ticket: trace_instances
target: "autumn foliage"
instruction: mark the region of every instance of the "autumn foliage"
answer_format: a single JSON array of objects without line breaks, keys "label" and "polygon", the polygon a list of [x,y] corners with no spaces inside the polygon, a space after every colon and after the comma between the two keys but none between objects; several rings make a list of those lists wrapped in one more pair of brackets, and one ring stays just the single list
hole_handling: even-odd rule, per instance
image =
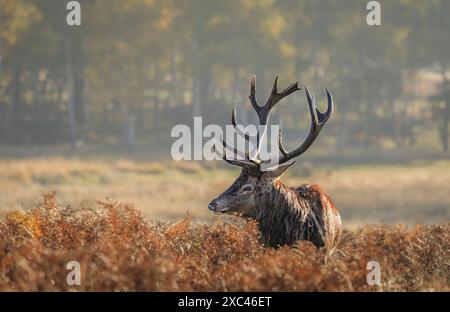
[{"label": "autumn foliage", "polygon": [[[203,225],[190,222],[188,218],[176,224],[169,224],[145,220],[132,205],[109,202],[98,202],[98,208],[84,208],[60,207],[53,194],[46,194],[41,204],[26,212],[10,212],[0,220],[0,290],[39,291],[77,290],[98,291],[188,291],[192,290],[243,291],[276,290],[291,291],[379,291],[450,290],[450,224],[423,226],[408,229],[404,227],[370,226],[351,232],[345,230],[338,252],[324,264],[323,253],[308,242],[300,242],[292,248],[284,247],[278,249],[264,248],[258,241],[258,231],[255,223],[251,222],[241,225],[218,222],[212,225]],[[373,260],[381,264],[382,286],[369,286],[366,281],[367,263]],[[68,286],[66,280],[67,271],[66,264],[71,261],[78,261],[81,266],[81,286]]]}]

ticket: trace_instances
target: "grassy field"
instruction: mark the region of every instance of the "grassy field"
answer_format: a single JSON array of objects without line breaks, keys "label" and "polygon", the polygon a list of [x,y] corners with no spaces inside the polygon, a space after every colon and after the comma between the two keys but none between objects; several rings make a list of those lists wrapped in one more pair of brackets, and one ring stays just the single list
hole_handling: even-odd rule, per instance
[{"label": "grassy field", "polygon": [[[224,190],[238,175],[238,170],[218,162],[205,163],[191,162],[147,162],[118,159],[68,159],[57,157],[45,158],[0,160],[0,212],[31,208],[38,200],[44,192],[55,191],[60,202],[64,205],[70,205],[78,207],[89,207],[94,205],[96,200],[108,199],[131,203],[148,218],[160,220],[179,221],[188,214],[196,221],[211,222],[215,217],[207,209],[208,202]],[[324,167],[317,168],[307,164],[297,164],[282,180],[289,185],[294,186],[304,183],[319,183],[331,197],[343,216],[344,226],[351,229],[360,224],[374,223],[393,224],[427,224],[448,222],[450,218],[450,162],[436,162],[418,163],[401,166],[385,165],[341,167],[334,168]]]},{"label": "grassy field", "polygon": [[[51,193],[33,209],[27,212],[10,212],[0,219],[0,291],[61,291],[74,290],[97,291],[212,291],[381,291],[449,291],[450,253],[450,225],[417,226],[409,230],[404,227],[368,226],[356,231],[345,230],[337,251],[325,264],[323,253],[308,242],[300,241],[294,247],[265,248],[259,243],[257,225],[251,221],[242,226],[219,222],[211,225],[193,224],[187,219],[174,224],[164,224],[145,220],[138,211],[127,205],[103,202],[94,207],[73,209],[59,206]],[[70,287],[66,281],[68,262],[77,261],[80,266],[80,285]],[[380,285],[367,285],[368,261],[377,261],[380,265],[381,274]]]},{"label": "grassy field", "polygon": [[[264,248],[260,243],[256,224],[231,217],[214,216],[207,210],[207,203],[229,185],[239,172],[221,163],[173,162],[147,162],[118,159],[91,159],[52,157],[46,158],[0,160],[0,290],[86,290],[90,291],[143,290],[213,290],[227,291],[268,290],[309,291],[323,290],[342,291],[450,290],[450,162],[431,162],[397,166],[316,167],[306,164],[296,165],[283,180],[292,186],[304,183],[319,183],[327,191],[341,211],[345,230],[337,251],[326,264],[322,252],[307,242],[299,242],[294,247]],[[368,261],[379,261],[382,272],[382,285],[370,287],[366,281]],[[67,262],[80,261],[82,278],[80,286],[68,286],[66,282]]]}]

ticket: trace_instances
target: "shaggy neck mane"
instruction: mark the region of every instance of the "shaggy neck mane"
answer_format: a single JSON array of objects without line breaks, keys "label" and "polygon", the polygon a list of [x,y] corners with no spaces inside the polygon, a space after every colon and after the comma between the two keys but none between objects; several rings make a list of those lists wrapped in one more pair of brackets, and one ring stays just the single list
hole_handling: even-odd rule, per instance
[{"label": "shaggy neck mane", "polygon": [[261,190],[261,195],[257,199],[257,209],[250,212],[247,217],[257,220],[262,235],[262,239],[265,244],[274,247],[287,244],[291,244],[295,241],[299,239],[299,237],[306,238],[308,230],[308,224],[309,208],[307,201],[303,201],[299,198],[294,190],[286,186],[279,181],[275,181],[267,190]]}]

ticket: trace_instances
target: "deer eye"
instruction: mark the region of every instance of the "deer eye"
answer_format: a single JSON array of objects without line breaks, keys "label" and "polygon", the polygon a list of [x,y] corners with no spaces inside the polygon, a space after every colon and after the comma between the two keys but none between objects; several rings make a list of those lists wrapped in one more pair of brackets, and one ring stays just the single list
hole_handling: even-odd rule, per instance
[{"label": "deer eye", "polygon": [[241,190],[243,192],[248,193],[246,192],[251,192],[253,190],[253,186],[251,185],[244,185]]}]

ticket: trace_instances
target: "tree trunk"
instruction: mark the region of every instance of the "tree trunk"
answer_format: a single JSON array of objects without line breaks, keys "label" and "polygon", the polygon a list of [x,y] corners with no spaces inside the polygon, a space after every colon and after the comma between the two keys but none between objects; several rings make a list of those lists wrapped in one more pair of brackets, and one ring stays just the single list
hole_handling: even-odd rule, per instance
[{"label": "tree trunk", "polygon": [[77,136],[77,124],[75,114],[75,110],[76,102],[75,104],[74,78],[72,65],[71,50],[71,44],[70,39],[66,38],[65,44],[66,74],[66,88],[68,95],[68,108],[67,112],[69,137],[71,145],[74,147],[76,146]]},{"label": "tree trunk", "polygon": [[23,113],[23,104],[21,98],[21,76],[22,70],[20,62],[16,62],[14,67],[13,76],[11,84],[12,111],[11,117],[9,122],[9,126],[6,129],[6,134],[9,138],[14,140],[18,138],[19,132],[20,132],[21,120]]},{"label": "tree trunk", "polygon": [[[2,125],[6,125],[7,123],[7,112],[6,114],[7,109],[5,103],[3,103],[0,99],[0,113],[2,117],[1,116],[0,123]],[[1,55],[2,49],[2,40],[0,37],[0,77],[2,73],[2,53]],[[6,130],[5,126],[1,127],[0,128],[0,140],[4,140],[5,138],[5,130]]]},{"label": "tree trunk", "polygon": [[180,95],[180,86],[178,86],[178,80],[176,58],[177,54],[175,53],[177,52],[175,47],[172,48],[171,63],[171,69],[172,79],[171,81],[172,89],[170,92],[171,99],[171,103],[173,107],[179,106],[181,103],[179,93]]},{"label": "tree trunk", "polygon": [[197,39],[197,35],[195,32],[193,35],[192,42],[193,64],[192,87],[191,95],[192,103],[192,116],[200,116],[202,109],[201,110],[202,104],[200,98],[200,72],[199,68],[200,66],[199,53],[199,49]]},{"label": "tree trunk", "polygon": [[86,104],[84,100],[84,78],[83,74],[84,65],[83,42],[83,37],[78,35],[75,39],[75,44],[74,48],[75,54],[72,58],[75,69],[73,73],[74,101],[75,105],[74,109],[75,113],[75,120],[79,130],[83,128],[86,122],[87,115],[86,114]]},{"label": "tree trunk", "polygon": [[441,134],[441,138],[444,151],[448,153],[449,145],[449,133],[450,111],[450,84],[447,78],[447,68],[444,56],[441,61],[441,65],[442,83],[442,93],[444,97],[445,105],[443,110],[443,114],[442,118],[443,118]]},{"label": "tree trunk", "polygon": [[373,101],[371,97],[369,96],[367,100],[365,101],[367,106],[366,117],[366,125],[365,129],[366,137],[366,141],[365,143],[367,147],[371,147],[373,146],[374,130],[374,121],[373,123],[374,116]]},{"label": "tree trunk", "polygon": [[132,153],[135,149],[135,138],[136,120],[136,116],[128,109],[126,114],[125,131],[125,142],[128,152]]},{"label": "tree trunk", "polygon": [[195,116],[200,116],[203,110],[203,105],[204,105],[209,102],[210,96],[210,92],[211,88],[210,88],[212,81],[212,73],[209,64],[202,64],[200,68],[198,81],[199,83],[198,88],[199,104],[199,108],[198,115]]},{"label": "tree trunk", "polygon": [[450,102],[448,98],[447,97],[445,104],[444,114],[443,119],[442,140],[443,148],[445,152],[448,152],[449,146],[449,132],[448,127],[449,129],[450,115]]}]

